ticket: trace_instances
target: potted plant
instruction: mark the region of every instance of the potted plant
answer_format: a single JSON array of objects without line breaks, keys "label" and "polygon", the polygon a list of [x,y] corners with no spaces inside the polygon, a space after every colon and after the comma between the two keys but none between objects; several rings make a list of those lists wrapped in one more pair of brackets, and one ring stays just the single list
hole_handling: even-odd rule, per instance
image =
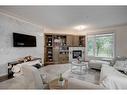
[{"label": "potted plant", "polygon": [[62,77],[62,73],[60,73],[58,81],[60,82],[58,82],[61,87],[64,85],[64,78]]}]

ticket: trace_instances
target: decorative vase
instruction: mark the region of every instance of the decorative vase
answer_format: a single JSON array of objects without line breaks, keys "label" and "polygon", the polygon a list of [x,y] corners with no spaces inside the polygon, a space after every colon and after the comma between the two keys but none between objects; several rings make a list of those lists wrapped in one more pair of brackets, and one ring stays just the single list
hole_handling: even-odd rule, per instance
[{"label": "decorative vase", "polygon": [[63,87],[65,82],[65,80],[62,81],[58,80],[58,83],[60,87]]},{"label": "decorative vase", "polygon": [[64,85],[65,80],[63,79],[62,74],[61,72],[58,80],[58,82],[59,86],[63,87]]}]

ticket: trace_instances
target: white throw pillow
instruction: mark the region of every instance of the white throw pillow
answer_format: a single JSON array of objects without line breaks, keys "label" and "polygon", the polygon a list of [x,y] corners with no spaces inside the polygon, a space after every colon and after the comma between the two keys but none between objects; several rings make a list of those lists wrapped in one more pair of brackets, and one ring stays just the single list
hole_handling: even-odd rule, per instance
[{"label": "white throw pillow", "polygon": [[14,66],[13,65],[12,70],[15,74],[16,73],[20,72],[21,68],[21,66],[22,65],[18,64]]},{"label": "white throw pillow", "polygon": [[19,76],[23,74],[21,66],[21,64],[16,64],[18,65],[13,66],[12,71],[14,72],[13,76],[15,77]]}]

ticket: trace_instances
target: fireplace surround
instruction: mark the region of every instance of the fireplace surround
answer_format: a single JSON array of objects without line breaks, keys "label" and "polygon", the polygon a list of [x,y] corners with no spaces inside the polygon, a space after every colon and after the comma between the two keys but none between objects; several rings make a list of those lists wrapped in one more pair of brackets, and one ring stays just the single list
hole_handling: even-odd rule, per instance
[{"label": "fireplace surround", "polygon": [[69,47],[69,62],[72,62],[73,60],[78,58],[79,56],[81,60],[85,61],[85,47]]}]

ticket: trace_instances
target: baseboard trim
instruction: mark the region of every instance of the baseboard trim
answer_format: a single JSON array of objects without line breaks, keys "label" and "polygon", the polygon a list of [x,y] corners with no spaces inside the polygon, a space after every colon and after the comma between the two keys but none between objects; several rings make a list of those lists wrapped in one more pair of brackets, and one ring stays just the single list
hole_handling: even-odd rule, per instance
[{"label": "baseboard trim", "polygon": [[0,82],[4,81],[8,79],[8,74],[6,75],[0,76]]}]

